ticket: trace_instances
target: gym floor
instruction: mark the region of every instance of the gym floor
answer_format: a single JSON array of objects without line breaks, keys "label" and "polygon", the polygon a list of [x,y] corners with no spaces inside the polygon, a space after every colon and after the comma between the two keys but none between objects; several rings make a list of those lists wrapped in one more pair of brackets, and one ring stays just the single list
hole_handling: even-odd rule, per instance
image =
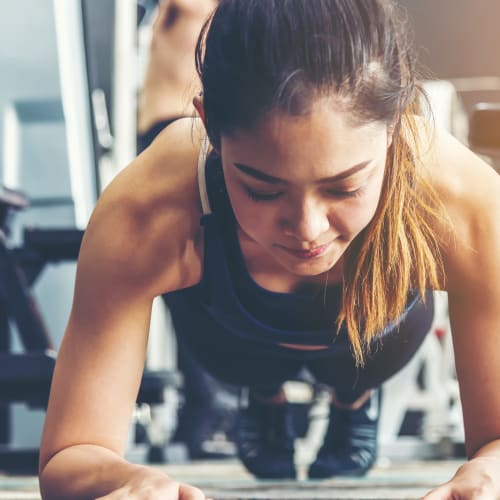
[{"label": "gym floor", "polygon": [[[257,481],[246,472],[237,460],[211,461],[161,467],[168,471],[169,475],[179,480],[201,487],[207,495],[217,500],[284,499],[333,499],[339,500],[348,499],[418,499],[435,486],[451,478],[460,463],[456,461],[407,461],[379,464],[365,478],[339,478],[326,481]],[[37,477],[19,477],[0,475],[0,500],[7,499],[40,499]]]}]

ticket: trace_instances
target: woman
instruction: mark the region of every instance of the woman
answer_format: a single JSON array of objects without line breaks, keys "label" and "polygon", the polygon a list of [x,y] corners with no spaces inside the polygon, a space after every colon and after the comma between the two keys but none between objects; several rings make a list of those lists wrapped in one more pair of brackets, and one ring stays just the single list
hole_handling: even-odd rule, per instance
[{"label": "woman", "polygon": [[[333,387],[329,430],[309,473],[312,478],[367,471],[375,458],[377,387],[406,363],[424,338],[432,311],[425,297],[427,289],[447,289],[464,415],[468,460],[451,481],[428,494],[427,499],[495,498],[500,495],[500,459],[499,330],[500,284],[499,179],[493,170],[444,132],[435,131],[416,116],[418,91],[410,55],[397,31],[400,24],[387,0],[222,0],[200,40],[196,55],[204,92],[194,102],[202,121],[176,121],[110,185],[99,201],[86,232],[79,261],[73,310],[57,361],[41,451],[41,488],[44,498],[139,498],[204,499],[204,493],[144,466],[129,464],[123,458],[127,432],[144,361],[152,297],[166,294],[178,332],[206,368],[223,381],[250,386],[249,406],[241,415],[239,453],[248,468],[259,476],[290,477],[293,449],[280,385],[305,365],[322,382]],[[273,421],[271,437],[265,430]]]}]

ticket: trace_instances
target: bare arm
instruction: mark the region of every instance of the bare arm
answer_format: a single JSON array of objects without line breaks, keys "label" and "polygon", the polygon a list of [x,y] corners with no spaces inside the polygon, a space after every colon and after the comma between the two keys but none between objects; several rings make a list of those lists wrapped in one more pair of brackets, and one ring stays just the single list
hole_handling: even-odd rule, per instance
[{"label": "bare arm", "polygon": [[449,239],[443,253],[456,364],[463,410],[467,453],[469,462],[460,468],[453,480],[429,495],[429,499],[474,498],[500,498],[500,250],[500,177],[487,165],[453,139],[443,134],[439,138],[437,156],[441,170],[437,175],[441,179],[439,189],[447,206],[455,231],[453,237]]},{"label": "bare arm", "polygon": [[43,498],[96,498],[132,484],[158,484],[159,492],[169,492],[167,498],[180,499],[179,484],[168,481],[144,467],[128,464],[123,458],[130,421],[144,365],[152,300],[156,295],[196,283],[200,273],[200,256],[199,211],[195,179],[196,147],[192,140],[190,124],[180,123],[164,133],[148,151],[120,174],[104,193],[95,210],[84,238],[78,264],[74,301],[69,323],[58,355],[41,447],[40,481]]}]

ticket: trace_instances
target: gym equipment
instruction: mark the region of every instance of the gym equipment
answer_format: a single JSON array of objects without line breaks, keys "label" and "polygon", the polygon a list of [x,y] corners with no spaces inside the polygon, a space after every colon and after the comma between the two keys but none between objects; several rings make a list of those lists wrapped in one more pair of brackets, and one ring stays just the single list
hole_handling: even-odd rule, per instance
[{"label": "gym equipment", "polygon": [[137,23],[138,27],[142,25],[150,25],[156,9],[158,5],[158,0],[137,0]]},{"label": "gym equipment", "polygon": [[[28,199],[22,192],[2,187],[0,191],[0,407],[3,411],[0,420],[3,424],[2,434],[5,442],[8,435],[8,403],[22,402],[33,408],[45,409],[48,401],[51,380],[56,358],[56,353],[37,305],[30,289],[47,264],[77,259],[84,231],[76,229],[50,229],[24,228],[22,246],[11,247],[9,243],[10,225],[14,214],[30,205]],[[165,404],[172,390],[176,391],[180,385],[180,375],[172,371],[149,371],[145,369],[137,399],[137,404],[147,404],[153,408]],[[3,444],[0,448],[0,469],[16,472],[33,472],[37,470],[38,450],[14,450]],[[149,444],[156,449],[164,447],[168,442],[177,423],[157,425],[152,418],[146,427]],[[10,329],[16,327],[25,352],[15,353],[10,351]]]},{"label": "gym equipment", "polygon": [[470,119],[469,138],[469,146],[478,153],[489,157],[493,167],[500,173],[500,103],[478,103],[473,108]]}]

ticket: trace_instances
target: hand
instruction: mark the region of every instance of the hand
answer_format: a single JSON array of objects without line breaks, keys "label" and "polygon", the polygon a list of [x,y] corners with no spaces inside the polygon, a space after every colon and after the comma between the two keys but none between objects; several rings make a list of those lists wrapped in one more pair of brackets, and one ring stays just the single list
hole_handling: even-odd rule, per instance
[{"label": "hand", "polygon": [[154,469],[146,467],[140,467],[121,487],[106,495],[98,498],[96,500],[123,500],[127,499],[134,500],[158,499],[167,500],[208,500],[202,491],[194,487],[174,481],[164,474]]},{"label": "hand", "polygon": [[477,457],[469,461],[460,467],[455,475],[451,480],[428,493],[423,500],[493,500],[500,499],[500,459],[493,457]]}]

